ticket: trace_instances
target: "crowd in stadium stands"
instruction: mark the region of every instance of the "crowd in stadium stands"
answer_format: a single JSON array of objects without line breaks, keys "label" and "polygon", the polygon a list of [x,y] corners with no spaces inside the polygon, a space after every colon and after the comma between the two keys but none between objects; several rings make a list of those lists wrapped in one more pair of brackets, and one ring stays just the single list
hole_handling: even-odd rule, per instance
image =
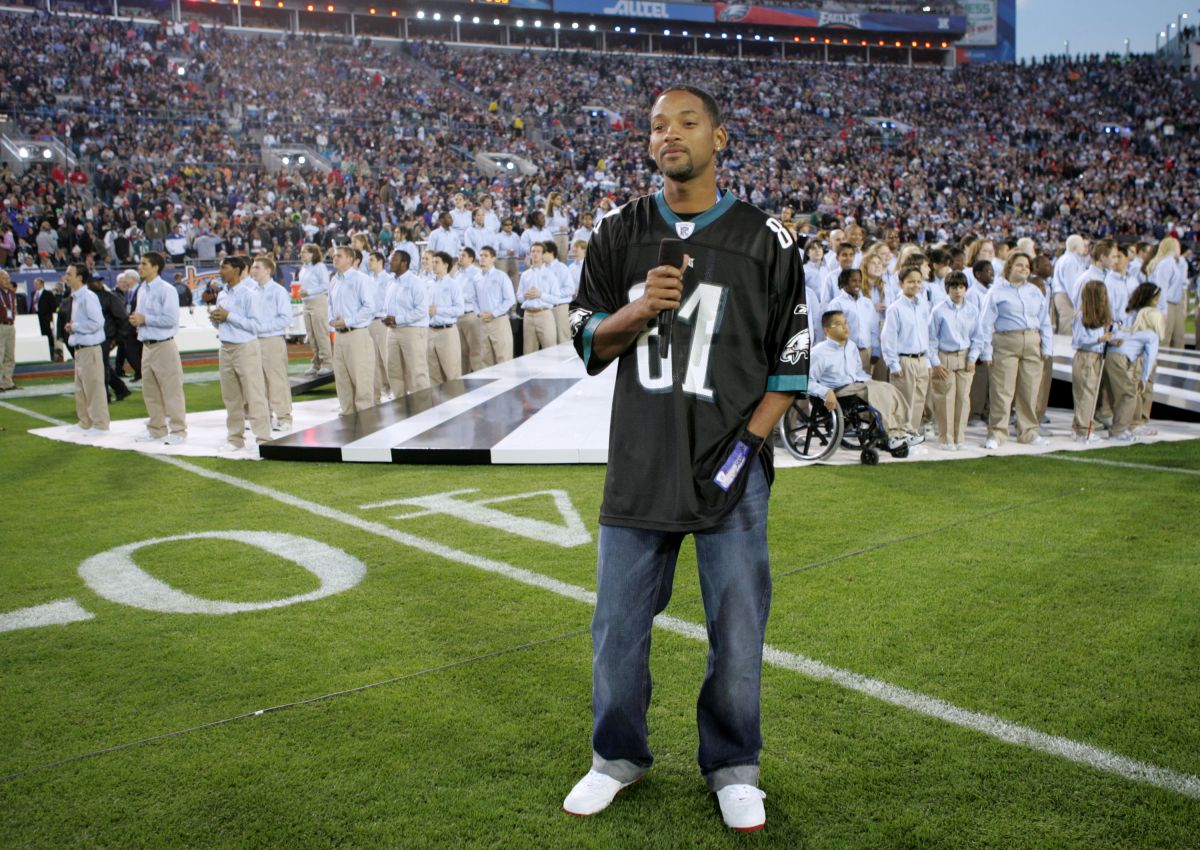
[{"label": "crowd in stadium stands", "polygon": [[[1046,328],[1072,335],[1087,377],[1098,368],[1088,358],[1113,320],[1142,337],[1096,403],[1117,436],[1145,432],[1153,359],[1148,340],[1181,346],[1193,245],[1200,227],[1200,165],[1191,143],[1200,127],[1200,108],[1182,79],[1148,58],[934,69],[495,50],[412,42],[394,46],[285,35],[252,38],[192,24],[146,25],[100,17],[65,19],[39,14],[3,18],[22,50],[0,55],[0,107],[32,138],[64,140],[78,164],[39,163],[18,174],[0,170],[0,265],[17,269],[130,266],[149,253],[177,263],[242,255],[306,262],[300,275],[311,336],[369,330],[359,364],[340,368],[339,393],[347,410],[513,356],[506,316],[522,315],[524,352],[562,341],[592,222],[629,197],[658,188],[645,151],[645,106],[665,81],[699,84],[725,94],[732,142],[722,161],[721,186],[781,217],[808,256],[807,280],[814,317],[843,310],[866,373],[885,382],[894,371],[886,325],[913,269],[929,313],[966,284],[962,297],[981,316],[1026,275],[1038,291],[1040,323],[1024,329],[1046,345]],[[1042,365],[1013,363],[1013,387],[989,396],[985,370],[967,412],[990,416],[993,438],[1003,441],[1014,405],[1022,441],[1036,442],[1049,379]],[[527,157],[540,171],[482,177],[469,157],[475,151],[503,151]],[[282,143],[306,145],[331,165],[267,169],[260,149]],[[994,334],[1013,331],[993,308],[988,332],[973,321],[967,347],[983,363]],[[911,396],[907,438],[919,433],[934,406]],[[320,303],[322,259],[333,263],[340,294]],[[358,324],[336,326],[351,288],[360,299]],[[958,444],[962,432],[943,422],[945,448]],[[316,349],[312,371],[338,367]]]}]

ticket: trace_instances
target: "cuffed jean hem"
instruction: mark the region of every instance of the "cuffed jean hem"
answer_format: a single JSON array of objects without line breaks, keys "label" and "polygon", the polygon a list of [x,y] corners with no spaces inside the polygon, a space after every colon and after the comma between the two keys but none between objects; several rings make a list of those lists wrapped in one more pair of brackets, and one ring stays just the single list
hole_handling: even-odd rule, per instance
[{"label": "cuffed jean hem", "polygon": [[746,764],[723,767],[713,771],[704,776],[705,781],[709,788],[715,792],[729,785],[740,784],[745,784],[757,787],[760,773],[760,768],[758,764]]},{"label": "cuffed jean hem", "polygon": [[625,784],[631,783],[641,778],[647,772],[648,767],[639,765],[626,759],[618,759],[608,760],[593,751],[592,769]]}]

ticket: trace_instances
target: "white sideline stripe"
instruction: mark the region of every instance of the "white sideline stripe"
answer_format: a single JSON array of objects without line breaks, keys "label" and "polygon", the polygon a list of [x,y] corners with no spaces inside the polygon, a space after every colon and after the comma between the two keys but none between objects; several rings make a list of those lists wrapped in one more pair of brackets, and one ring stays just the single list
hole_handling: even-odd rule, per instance
[{"label": "white sideline stripe", "polygon": [[[1052,735],[984,713],[963,709],[947,702],[765,644],[763,661],[775,667],[790,670],[820,681],[831,682],[864,695],[1006,742],[1049,754],[1094,769],[1200,800],[1200,777],[1133,760],[1095,746]],[[168,455],[143,455],[193,473],[395,541],[414,548],[493,573],[594,606],[596,593],[531,571],[461,551],[433,541],[426,540],[269,487],[212,470]],[[698,641],[708,642],[705,627],[663,614],[654,618],[658,628]],[[33,413],[6,404],[19,412]]]},{"label": "white sideline stripe", "polygon": [[94,615],[83,608],[72,597],[45,604],[20,609],[0,614],[0,633],[22,629],[72,623],[93,619]]},{"label": "white sideline stripe", "polygon": [[1181,468],[1174,468],[1156,465],[1113,461],[1101,459],[1084,458],[1077,456],[1045,454],[1040,457],[1052,460],[1066,461],[1124,468],[1135,469],[1166,473],[1182,474],[1196,476],[1200,476],[1200,470]]},{"label": "white sideline stripe", "polygon": [[71,424],[61,420],[6,402],[0,400],[0,407],[23,414],[55,426],[63,426]]}]

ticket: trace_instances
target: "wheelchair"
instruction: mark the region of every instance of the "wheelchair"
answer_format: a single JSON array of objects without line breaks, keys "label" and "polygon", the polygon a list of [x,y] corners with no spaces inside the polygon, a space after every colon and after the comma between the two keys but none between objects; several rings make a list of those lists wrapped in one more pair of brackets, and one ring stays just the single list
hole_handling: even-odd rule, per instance
[{"label": "wheelchair", "polygon": [[832,411],[826,409],[823,398],[807,395],[797,397],[779,422],[778,431],[781,442],[793,457],[806,462],[817,462],[831,457],[840,447],[859,452],[860,461],[865,465],[878,465],[881,450],[889,452],[893,457],[902,458],[908,456],[908,444],[903,444],[892,449],[887,449],[888,439],[879,414],[865,400],[852,396],[839,399],[839,409]]}]

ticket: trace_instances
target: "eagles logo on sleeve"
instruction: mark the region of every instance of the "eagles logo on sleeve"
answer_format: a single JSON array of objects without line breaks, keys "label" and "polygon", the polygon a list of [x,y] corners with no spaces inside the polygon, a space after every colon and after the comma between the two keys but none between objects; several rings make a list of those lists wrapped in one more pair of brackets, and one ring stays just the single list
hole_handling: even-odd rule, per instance
[{"label": "eagles logo on sleeve", "polygon": [[802,359],[807,359],[809,355],[810,340],[809,331],[805,329],[796,334],[789,340],[780,356],[781,362],[793,365],[797,363]]},{"label": "eagles logo on sleeve", "polygon": [[577,307],[569,313],[569,327],[572,338],[578,335],[593,312],[581,307]]}]

